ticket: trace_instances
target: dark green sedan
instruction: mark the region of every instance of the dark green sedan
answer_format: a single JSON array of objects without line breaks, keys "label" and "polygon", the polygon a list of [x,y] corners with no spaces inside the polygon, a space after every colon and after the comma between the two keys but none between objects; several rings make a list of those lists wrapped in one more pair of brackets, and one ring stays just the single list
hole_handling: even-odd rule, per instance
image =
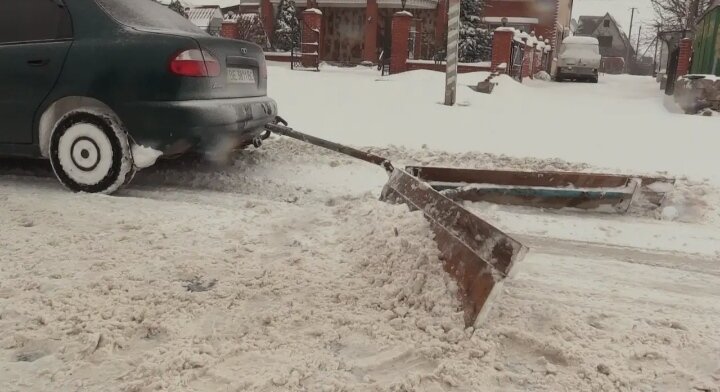
[{"label": "dark green sedan", "polygon": [[111,193],[131,180],[136,170],[152,165],[159,156],[175,156],[191,150],[205,153],[258,143],[263,136],[263,127],[277,115],[277,104],[266,95],[267,69],[261,48],[251,43],[209,36],[178,14],[151,0],[0,0],[0,156],[42,157],[50,159],[54,171],[62,184],[74,191]]}]

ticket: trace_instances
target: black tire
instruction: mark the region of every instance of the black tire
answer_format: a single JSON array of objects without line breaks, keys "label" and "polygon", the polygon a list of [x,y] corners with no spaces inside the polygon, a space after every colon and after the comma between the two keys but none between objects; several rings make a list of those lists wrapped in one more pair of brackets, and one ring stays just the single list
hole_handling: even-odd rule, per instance
[{"label": "black tire", "polygon": [[599,82],[599,78],[597,77],[596,77],[592,79],[591,82],[597,84]]},{"label": "black tire", "polygon": [[120,124],[110,115],[85,111],[74,111],[64,116],[57,124],[51,135],[49,154],[53,170],[61,183],[69,189],[75,192],[100,193],[111,194],[130,181],[134,175],[135,170],[128,135]]},{"label": "black tire", "polygon": [[555,78],[556,82],[562,83],[564,81],[564,77],[560,74],[557,74]]}]

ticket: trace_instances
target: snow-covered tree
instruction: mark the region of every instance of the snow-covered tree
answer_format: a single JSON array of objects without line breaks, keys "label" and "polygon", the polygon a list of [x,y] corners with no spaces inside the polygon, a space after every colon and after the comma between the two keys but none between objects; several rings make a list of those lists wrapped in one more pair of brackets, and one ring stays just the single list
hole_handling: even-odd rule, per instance
[{"label": "snow-covered tree", "polygon": [[171,0],[168,5],[167,1],[155,0],[156,1],[164,5],[167,5],[170,9],[187,18],[188,16],[185,10],[185,7],[181,4],[179,0]]},{"label": "snow-covered tree", "polygon": [[279,11],[277,16],[274,41],[274,47],[280,50],[288,51],[300,44],[300,35],[299,22],[297,17],[296,4],[294,0],[281,0],[279,6]]},{"label": "snow-covered tree", "polygon": [[460,26],[459,43],[459,58],[461,62],[476,62],[486,60],[490,57],[492,42],[492,33],[487,29],[482,27],[480,15],[485,5],[485,0],[461,0]]},{"label": "snow-covered tree", "polygon": [[225,20],[228,21],[237,22],[238,26],[238,32],[239,34],[238,39],[255,43],[264,48],[269,47],[269,41],[259,15],[254,13],[237,15],[231,12],[225,16]]},{"label": "snow-covered tree", "polygon": [[687,29],[691,31],[695,31],[695,22],[698,16],[705,12],[713,4],[713,0],[650,0],[656,15],[655,24],[660,26],[660,29],[668,31],[673,30],[680,30]]},{"label": "snow-covered tree", "polygon": [[185,10],[185,7],[181,4],[179,0],[172,0],[169,5],[168,7],[172,10],[187,18],[188,16]]}]

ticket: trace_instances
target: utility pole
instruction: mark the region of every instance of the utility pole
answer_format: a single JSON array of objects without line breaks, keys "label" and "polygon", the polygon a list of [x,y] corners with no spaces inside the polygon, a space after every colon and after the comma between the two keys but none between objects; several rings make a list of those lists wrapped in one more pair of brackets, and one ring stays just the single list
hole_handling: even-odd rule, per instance
[{"label": "utility pole", "polygon": [[632,7],[631,10],[631,17],[630,26],[628,34],[628,45],[626,59],[626,71],[629,71],[629,62],[631,58],[632,45],[630,40],[631,38],[633,24],[634,18],[634,14],[637,9],[636,7]]},{"label": "utility pole", "polygon": [[449,0],[448,15],[448,35],[446,57],[446,70],[445,105],[452,106],[456,103],[457,90],[458,58],[459,54],[458,49],[460,18],[460,9],[461,7],[460,0]]},{"label": "utility pole", "polygon": [[660,25],[658,24],[654,27],[656,27],[655,47],[655,51],[653,61],[653,75],[655,75],[659,70],[657,69],[658,61],[658,50],[659,44],[660,38],[659,40]]},{"label": "utility pole", "polygon": [[635,61],[637,62],[639,58],[639,47],[641,35],[642,29],[642,24],[639,28],[637,42],[636,48],[636,52]]}]

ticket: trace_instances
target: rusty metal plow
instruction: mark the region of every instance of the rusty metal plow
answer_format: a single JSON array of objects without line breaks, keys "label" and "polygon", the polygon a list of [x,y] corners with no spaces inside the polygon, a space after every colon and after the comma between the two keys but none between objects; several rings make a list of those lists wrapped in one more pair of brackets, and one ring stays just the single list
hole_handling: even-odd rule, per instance
[{"label": "rusty metal plow", "polygon": [[595,209],[607,206],[618,212],[626,212],[634,201],[641,197],[647,202],[659,206],[674,187],[675,180],[670,178],[571,172],[538,171],[534,172],[466,169],[431,167],[409,166],[406,170],[453,200],[484,201],[498,204],[521,205],[553,209],[562,208]]},{"label": "rusty metal plow", "polygon": [[[425,167],[410,167],[406,170],[395,168],[389,160],[380,156],[302,133],[289,128],[284,120],[278,118],[277,122],[266,125],[267,131],[292,138],[366,161],[383,167],[390,177],[381,194],[381,200],[393,203],[404,203],[414,210],[421,210],[433,229],[444,269],[458,282],[458,295],[463,305],[466,326],[476,325],[485,318],[505,279],[512,276],[514,265],[522,260],[529,249],[508,235],[458,204],[455,200],[483,200],[553,206],[566,206],[587,207],[605,204],[624,203],[628,205],[640,186],[638,181],[627,177],[577,174],[503,172]],[[473,186],[471,184],[495,184],[495,189],[507,189],[502,192],[486,190],[493,187]],[[524,191],[509,192],[522,186],[535,188]],[[564,187],[567,191],[558,191],[559,187]]]},{"label": "rusty metal plow", "polygon": [[351,156],[383,167],[390,177],[382,192],[381,200],[393,203],[406,203],[411,209],[423,211],[435,234],[435,239],[441,254],[444,270],[454,277],[458,284],[458,295],[463,305],[465,324],[470,327],[483,319],[488,312],[493,299],[500,293],[502,283],[511,273],[513,266],[525,256],[527,248],[522,244],[467,210],[426,183],[402,169],[395,168],[389,160],[379,156],[302,133],[280,124],[267,124],[266,129],[271,132],[289,137]]}]

